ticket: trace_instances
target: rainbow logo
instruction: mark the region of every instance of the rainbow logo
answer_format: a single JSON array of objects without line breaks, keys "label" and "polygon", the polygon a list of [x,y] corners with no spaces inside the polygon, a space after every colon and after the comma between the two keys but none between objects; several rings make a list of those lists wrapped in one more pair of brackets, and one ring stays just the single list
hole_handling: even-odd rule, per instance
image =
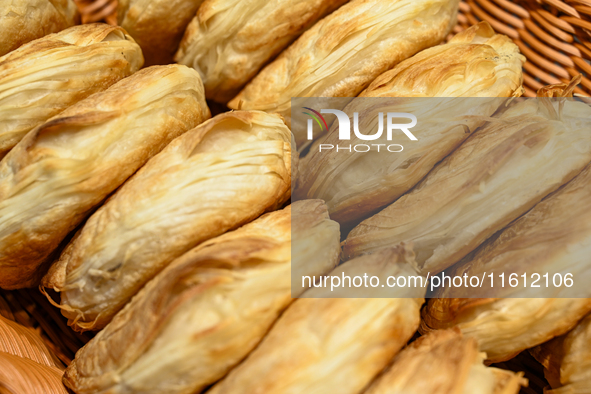
[{"label": "rainbow logo", "polygon": [[322,115],[318,112],[311,108],[307,107],[303,107],[303,108],[312,112],[313,113],[306,112],[302,112],[307,115],[308,115],[313,118],[320,127],[323,132],[327,132],[328,128],[327,123]]}]

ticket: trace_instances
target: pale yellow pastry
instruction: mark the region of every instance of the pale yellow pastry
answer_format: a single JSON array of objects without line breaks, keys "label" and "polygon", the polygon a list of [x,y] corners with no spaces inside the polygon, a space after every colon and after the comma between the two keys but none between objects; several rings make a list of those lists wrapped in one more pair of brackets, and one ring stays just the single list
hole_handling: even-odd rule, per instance
[{"label": "pale yellow pastry", "polygon": [[544,392],[548,394],[587,394],[591,393],[591,315],[587,315],[574,329],[564,336],[558,337],[535,348],[530,351],[535,358],[542,363],[545,369],[545,376],[553,389]]},{"label": "pale yellow pastry", "polygon": [[79,23],[79,14],[74,0],[0,0],[0,56],[9,52],[28,42],[52,33],[55,33]]},{"label": "pale yellow pastry", "polygon": [[[348,114],[359,113],[359,129],[368,134],[378,129],[379,114],[388,112],[411,113],[420,121],[411,131],[419,140],[412,142],[400,131],[388,142],[386,132],[377,141],[364,141],[353,134],[350,141],[340,141],[338,123],[332,125],[327,135],[312,146],[309,153],[301,162],[298,188],[294,193],[300,198],[320,198],[326,201],[332,218],[341,223],[358,222],[377,210],[391,203],[414,186],[441,160],[455,149],[505,101],[497,98],[521,95],[523,57],[519,53],[518,47],[506,36],[495,34],[488,22],[482,22],[453,37],[449,43],[424,50],[378,77],[359,97],[380,97],[380,100],[359,98],[351,102],[343,111]],[[370,151],[350,154],[334,149],[320,149],[326,146],[349,146],[349,144],[384,144],[380,152],[373,146]],[[398,144],[404,148],[401,154],[393,154],[385,151],[388,144]],[[412,101],[396,98],[413,97]]]},{"label": "pale yellow pastry", "polygon": [[[550,100],[534,99],[517,101],[474,133],[456,150],[435,167],[414,189],[377,214],[365,220],[351,231],[344,244],[344,255],[348,258],[402,242],[413,242],[418,264],[423,273],[435,274],[453,265],[495,233],[529,210],[543,198],[576,176],[591,160],[591,106],[567,98]],[[563,88],[565,95],[571,95],[575,82]]]},{"label": "pale yellow pastry", "polygon": [[425,336],[419,338],[404,349],[397,355],[392,364],[364,393],[369,394],[408,394],[412,393],[449,394],[518,394],[522,385],[527,387],[527,380],[523,378],[523,374],[485,366],[483,362],[486,355],[478,352],[477,343],[473,338],[463,337],[460,331],[456,329],[436,331]]},{"label": "pale yellow pastry", "polygon": [[210,117],[203,93],[203,86],[197,72],[184,66],[172,65],[144,69],[117,83],[105,91],[93,95],[70,107],[60,114],[31,131],[0,163],[0,287],[10,289],[37,285],[44,272],[40,267],[70,232],[87,217],[90,211],[119,186],[151,157],[157,153],[176,137]]},{"label": "pale yellow pastry", "polygon": [[62,375],[62,371],[56,367],[44,365],[36,362],[30,359],[21,357],[7,353],[0,352],[0,393],[5,394],[69,394],[61,381]]},{"label": "pale yellow pastry", "polygon": [[[436,293],[437,299],[431,299],[423,312],[423,331],[458,326],[466,336],[476,338],[482,351],[486,352],[492,361],[503,361],[528,348],[538,345],[566,332],[591,310],[591,298],[564,298],[569,297],[590,297],[588,286],[591,276],[588,268],[591,251],[591,167],[588,167],[570,183],[537,205],[529,212],[483,245],[457,268],[453,275],[481,276],[487,274],[482,288],[447,288]],[[517,286],[512,287],[509,281],[511,273],[518,277]],[[560,286],[554,286],[556,273],[561,275]],[[569,273],[574,283],[569,287],[565,279]],[[505,276],[504,288],[499,277],[503,272]],[[527,280],[527,288],[523,287],[523,274]],[[489,275],[496,279],[491,288]],[[532,298],[528,297],[558,297],[554,298]]]},{"label": "pale yellow pastry", "polygon": [[16,50],[0,58],[0,159],[31,130],[73,104],[97,92],[103,91],[113,84],[139,70],[143,63],[141,49],[123,29],[105,24],[89,24],[73,27],[28,43]]},{"label": "pale yellow pastry", "polygon": [[456,35],[445,44],[426,49],[379,76],[358,97],[510,97],[521,96],[523,76],[521,68],[525,60],[512,40],[504,35],[496,34],[488,22],[483,21]]},{"label": "pale yellow pastry", "polygon": [[326,204],[321,200],[300,200],[293,203],[295,208],[292,213],[291,229],[292,233],[292,256],[295,260],[292,266],[292,282],[291,289],[293,297],[297,297],[306,290],[308,284],[302,283],[302,277],[317,270],[327,272],[333,269],[339,261],[341,249],[340,244],[340,228],[339,224],[330,219]]},{"label": "pale yellow pastry", "polygon": [[195,68],[202,76],[207,97],[223,104],[232,99],[249,80],[270,60],[319,19],[349,0],[270,0],[247,1],[239,0],[206,0],[189,25],[175,57],[176,62]]},{"label": "pale yellow pastry", "polygon": [[118,0],[117,21],[138,43],[141,47],[146,60],[146,65],[165,64],[172,63],[172,59],[187,26],[197,11],[203,0]]},{"label": "pale yellow pastry", "polygon": [[[440,43],[455,24],[458,5],[458,0],[352,0],[311,27],[276,59],[262,70],[228,105],[235,109],[258,109],[282,114],[291,125],[291,97],[355,97],[382,73],[421,50]],[[305,137],[304,130],[297,130],[295,136],[298,147]]]},{"label": "pale yellow pastry", "polygon": [[60,292],[62,313],[69,319],[69,323],[75,330],[97,330],[103,328],[140,288],[174,259],[200,243],[253,220],[265,212],[279,207],[289,198],[291,162],[291,133],[279,116],[257,111],[237,111],[219,115],[178,137],[143,167],[91,216],[43,280],[43,285]]},{"label": "pale yellow pastry", "polygon": [[[415,333],[419,323],[419,312],[425,292],[425,288],[389,288],[375,287],[345,288],[341,287],[333,292],[330,288],[314,288],[305,293],[285,311],[258,347],[236,368],[210,390],[209,394],[255,394],[272,393],[276,394],[325,393],[353,394],[361,392],[390,361]],[[328,276],[377,276],[383,284],[388,276],[411,276],[418,275],[412,267],[412,254],[403,247],[382,250],[374,255],[365,256],[350,261],[332,271]],[[357,296],[377,298],[351,298]]]},{"label": "pale yellow pastry", "polygon": [[[292,302],[290,287],[291,275],[291,220],[317,206],[317,201],[296,203],[280,211],[269,213],[237,230],[205,242],[174,261],[142,289],[115,317],[112,322],[76,354],[76,358],[67,370],[64,379],[65,384],[78,394],[97,393],[191,394],[199,392],[222,377],[257,345],[283,310]],[[335,260],[312,267],[308,275],[321,275],[326,268],[335,265]]]}]

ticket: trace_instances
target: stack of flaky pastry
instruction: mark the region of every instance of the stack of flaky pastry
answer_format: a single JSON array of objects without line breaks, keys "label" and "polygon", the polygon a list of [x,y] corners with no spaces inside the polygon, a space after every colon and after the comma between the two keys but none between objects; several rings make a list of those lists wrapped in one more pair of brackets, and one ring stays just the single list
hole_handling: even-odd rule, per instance
[{"label": "stack of flaky pastry", "polygon": [[[524,58],[515,44],[482,21],[443,43],[455,24],[460,0],[118,0],[118,27],[104,24],[81,25],[73,0],[0,0],[0,289],[40,288],[74,330],[99,332],[78,353],[64,373],[37,335],[0,316],[0,393],[64,393],[64,386],[78,394],[301,394],[423,394],[515,394],[528,383],[523,374],[488,366],[529,350],[545,367],[555,393],[590,393],[591,367],[590,299],[538,298],[482,290],[480,299],[442,289],[425,303],[426,288],[367,289],[359,295],[306,285],[295,278],[333,276],[415,277],[452,268],[457,275],[507,271],[517,259],[527,272],[557,265],[586,278],[585,264],[591,253],[591,107],[571,96],[579,79],[539,90],[539,100],[521,101]],[[421,141],[398,155],[345,155],[317,150],[318,144],[337,143],[335,133],[326,133],[309,146],[302,129],[292,130],[291,97],[377,97],[399,113],[434,114],[402,98],[456,98],[436,108],[437,121],[414,128]],[[348,103],[348,112],[378,111],[361,100]],[[231,108],[213,116],[208,106]],[[373,127],[369,115],[361,120],[364,129]],[[371,174],[356,171],[360,166],[376,169]]]}]

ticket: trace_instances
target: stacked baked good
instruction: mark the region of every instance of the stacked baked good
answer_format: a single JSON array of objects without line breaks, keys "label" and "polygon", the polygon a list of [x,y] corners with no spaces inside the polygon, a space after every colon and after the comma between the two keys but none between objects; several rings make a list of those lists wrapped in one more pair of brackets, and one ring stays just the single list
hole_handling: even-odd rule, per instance
[{"label": "stacked baked good", "polygon": [[[568,269],[587,279],[591,172],[591,106],[572,96],[579,79],[541,89],[538,100],[521,100],[524,58],[511,38],[497,33],[484,21],[443,42],[457,22],[459,0],[119,0],[118,27],[102,24],[78,25],[78,14],[71,0],[0,2],[0,26],[8,33],[0,36],[0,283],[1,289],[40,288],[74,330],[97,332],[65,370],[35,333],[0,316],[0,389],[85,394],[103,393],[232,394],[357,393],[516,393],[528,383],[523,374],[486,366],[484,362],[504,361],[529,348],[542,361],[556,393],[585,393],[588,319],[578,322],[591,311],[590,299],[556,291],[552,298],[485,287],[473,293],[446,288],[429,295],[425,286],[388,288],[383,285],[334,289],[317,285],[314,278],[369,276],[385,284],[392,277],[418,281],[442,271],[478,276],[490,272]],[[324,133],[311,142],[291,111],[294,97],[345,98],[344,112],[359,113],[361,129],[374,129],[381,112],[412,113],[422,119],[414,130],[421,140],[398,155],[348,155],[318,150],[322,144],[338,144],[337,123],[321,127]],[[428,107],[429,100],[440,100],[436,108]]]}]

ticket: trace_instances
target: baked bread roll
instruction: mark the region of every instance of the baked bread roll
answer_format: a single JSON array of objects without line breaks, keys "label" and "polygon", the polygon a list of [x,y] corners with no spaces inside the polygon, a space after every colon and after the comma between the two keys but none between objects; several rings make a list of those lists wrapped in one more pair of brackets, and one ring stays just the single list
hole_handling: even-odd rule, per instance
[{"label": "baked bread roll", "polygon": [[[340,288],[332,293],[330,288],[313,288],[292,304],[278,320],[262,342],[243,362],[210,390],[209,394],[314,393],[334,393],[336,386],[339,394],[359,393],[390,361],[414,334],[419,323],[419,312],[425,292],[422,288],[378,288]],[[361,275],[377,276],[383,284],[389,275],[402,276],[418,275],[412,267],[412,254],[403,247],[382,250],[374,255],[359,257],[338,267],[328,275],[337,277]],[[356,296],[380,298],[347,298]]]},{"label": "baked bread roll", "polygon": [[147,66],[172,63],[172,59],[187,26],[204,0],[118,0],[117,17],[118,25],[124,28],[138,43],[141,47],[146,61]]},{"label": "baked bread roll", "polygon": [[504,35],[496,34],[488,22],[483,21],[456,35],[445,44],[426,49],[379,76],[358,97],[517,97],[523,94],[522,83],[523,79],[522,66],[525,60],[512,40]]},{"label": "baked bread roll", "polygon": [[586,394],[591,392],[591,315],[588,315],[570,332],[566,335],[556,338],[531,350],[530,351],[535,358],[542,363],[545,369],[545,376],[553,389],[544,392],[548,394]]},{"label": "baked bread roll", "polygon": [[[291,217],[307,211],[307,201],[267,214],[237,230],[205,242],[176,260],[144,287],[106,328],[77,353],[75,359],[65,372],[64,383],[78,394],[105,392],[116,394],[133,392],[178,394],[197,393],[223,376],[256,346],[282,311],[292,301],[290,288],[291,264]],[[308,275],[322,275],[322,267],[316,266]],[[334,266],[336,260],[327,265]]]},{"label": "baked bread roll", "polygon": [[23,44],[50,34],[55,33],[79,23],[79,16],[77,8],[73,0],[0,0],[0,30],[2,33],[0,36],[0,56],[16,49]]},{"label": "baked bread roll", "polygon": [[[287,124],[291,125],[291,97],[355,97],[380,74],[419,51],[440,43],[455,24],[459,0],[352,0],[310,28],[275,60],[263,69],[227,106],[234,109],[256,109],[279,113],[285,117]],[[296,143],[299,147],[305,138],[305,130],[295,130]]]},{"label": "baked bread roll", "polygon": [[[359,98],[351,102],[344,111],[348,114],[359,113],[359,130],[378,130],[379,114],[388,112],[413,113],[420,121],[411,131],[419,138],[419,142],[410,142],[404,134],[393,134],[392,141],[386,141],[386,135],[370,144],[402,144],[405,153],[392,154],[372,148],[367,152],[350,155],[336,150],[320,150],[320,144],[343,145],[339,138],[338,122],[332,125],[328,135],[314,144],[309,153],[300,163],[301,173],[295,195],[299,198],[320,198],[326,201],[332,219],[342,223],[358,222],[377,210],[391,203],[414,186],[440,161],[460,145],[473,131],[484,123],[484,118],[493,114],[505,100],[487,98],[520,96],[522,89],[522,65],[525,59],[519,53],[518,47],[506,36],[495,34],[488,22],[482,22],[455,36],[448,44],[427,49],[401,63],[393,69],[379,76],[359,97],[382,97],[380,101]],[[353,134],[347,144],[369,144]],[[411,100],[386,97],[416,97]],[[470,97],[465,99],[456,99],[452,97]],[[429,99],[440,96],[444,99]]]},{"label": "baked bread roll", "polygon": [[[439,164],[410,192],[374,216],[364,221],[350,232],[344,246],[344,255],[348,258],[402,242],[413,242],[419,267],[425,275],[429,272],[433,275],[453,265],[491,236],[530,209],[544,197],[572,179],[591,161],[591,134],[587,132],[591,127],[591,108],[583,103],[562,98],[553,100],[531,99],[516,103],[473,134],[456,150]],[[575,80],[564,92],[569,95],[576,84]]]},{"label": "baked bread roll", "polygon": [[289,196],[291,163],[291,133],[279,116],[257,111],[238,111],[219,115],[177,138],[143,167],[91,216],[43,280],[43,285],[61,293],[61,310],[75,330],[97,330],[103,328],[139,289],[171,261],[202,242],[255,219],[266,211],[275,209],[283,204]]},{"label": "baked bread roll", "polygon": [[64,110],[71,105],[93,94],[104,90],[113,84],[139,70],[143,62],[141,49],[123,29],[104,24],[89,24],[74,27],[33,41],[8,54],[0,59],[0,159],[31,130]]},{"label": "baked bread roll", "polygon": [[10,289],[37,285],[44,273],[40,266],[67,236],[104,198],[118,187],[151,157],[157,153],[173,139],[208,118],[210,113],[205,101],[202,83],[197,72],[184,66],[172,65],[144,69],[110,87],[106,91],[95,94],[70,107],[56,117],[32,130],[0,163],[0,279],[0,287]]},{"label": "baked bread roll", "polygon": [[485,355],[478,352],[476,341],[472,338],[463,337],[458,329],[437,331],[419,338],[398,354],[391,365],[369,388],[365,393],[370,394],[442,393],[473,394],[518,394],[522,385],[527,387],[527,380],[523,378],[523,373],[516,373],[496,368],[486,367],[483,363]]},{"label": "baked bread roll", "polygon": [[319,19],[345,3],[348,0],[274,0],[268,1],[206,0],[187,28],[175,58],[176,62],[195,68],[203,78],[207,98],[222,103],[226,103],[239,93],[240,89],[270,60]]},{"label": "baked bread roll", "polygon": [[2,352],[0,352],[0,392],[3,394],[19,394],[32,393],[55,394],[69,394],[61,381],[62,375],[62,371],[58,368],[41,364],[29,359]]},{"label": "baked bread roll", "polygon": [[[591,298],[564,298],[569,297],[590,297],[587,284],[591,279],[588,267],[591,253],[591,167],[588,167],[570,183],[540,203],[529,212],[483,245],[460,265],[453,275],[470,277],[487,274],[482,289],[448,288],[439,290],[435,295],[438,299],[431,299],[423,312],[422,331],[458,326],[464,334],[477,339],[481,350],[486,352],[492,361],[503,361],[528,348],[538,345],[566,332],[591,310]],[[574,286],[546,287],[542,276],[549,273],[551,283],[554,273],[571,273],[574,279]],[[503,272],[507,273],[504,289],[498,281],[491,289],[488,274],[496,278]],[[532,287],[524,288],[521,276],[525,273],[529,287],[535,283],[535,273],[541,276],[538,281],[539,289]],[[515,273],[521,284],[515,288],[509,287],[509,273]],[[561,298],[527,298],[540,296]]]},{"label": "baked bread roll", "polygon": [[340,243],[340,228],[339,224],[330,219],[326,204],[321,200],[301,200],[293,203],[293,209],[291,226],[292,236],[291,244],[293,261],[292,268],[292,282],[291,289],[293,298],[299,297],[307,288],[307,284],[302,283],[302,277],[318,270],[323,273],[330,271],[338,264],[341,250]]}]

